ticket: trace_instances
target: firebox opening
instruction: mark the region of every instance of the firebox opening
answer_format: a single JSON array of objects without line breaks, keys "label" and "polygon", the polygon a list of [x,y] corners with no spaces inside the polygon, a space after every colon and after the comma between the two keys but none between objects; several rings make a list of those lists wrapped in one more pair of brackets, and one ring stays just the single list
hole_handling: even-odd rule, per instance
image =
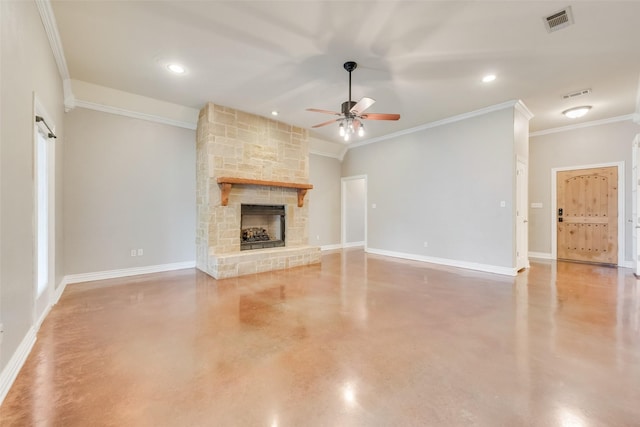
[{"label": "firebox opening", "polygon": [[280,247],[285,246],[285,212],[286,210],[284,205],[257,205],[241,204],[241,250],[247,250]]}]

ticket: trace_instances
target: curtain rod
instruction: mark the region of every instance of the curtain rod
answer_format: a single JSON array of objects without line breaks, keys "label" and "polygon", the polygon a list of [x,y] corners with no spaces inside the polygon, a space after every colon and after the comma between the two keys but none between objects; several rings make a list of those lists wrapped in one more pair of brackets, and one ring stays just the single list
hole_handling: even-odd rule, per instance
[{"label": "curtain rod", "polygon": [[42,122],[49,131],[48,136],[48,138],[52,138],[57,139],[57,137],[53,132],[42,116],[35,115],[36,124],[38,122]]}]

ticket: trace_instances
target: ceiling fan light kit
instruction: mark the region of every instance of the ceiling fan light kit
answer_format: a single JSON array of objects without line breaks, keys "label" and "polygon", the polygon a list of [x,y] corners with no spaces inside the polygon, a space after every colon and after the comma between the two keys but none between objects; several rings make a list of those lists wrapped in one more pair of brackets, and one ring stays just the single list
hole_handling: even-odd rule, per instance
[{"label": "ceiling fan light kit", "polygon": [[357,67],[357,63],[353,61],[348,61],[343,64],[344,69],[349,73],[349,96],[348,101],[342,103],[340,112],[310,108],[306,110],[309,111],[340,116],[338,118],[312,126],[312,128],[322,127],[337,122],[339,123],[339,134],[347,143],[352,135],[356,133],[361,137],[365,135],[363,120],[399,120],[400,114],[394,114],[374,113],[364,114],[365,110],[372,106],[376,102],[371,98],[364,97],[359,102],[351,101],[351,74]]}]

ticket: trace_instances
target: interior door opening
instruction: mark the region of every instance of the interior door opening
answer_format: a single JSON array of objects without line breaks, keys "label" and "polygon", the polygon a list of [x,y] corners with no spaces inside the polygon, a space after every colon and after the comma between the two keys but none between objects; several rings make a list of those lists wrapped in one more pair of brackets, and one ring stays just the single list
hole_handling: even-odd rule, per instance
[{"label": "interior door opening", "polygon": [[366,202],[367,184],[365,176],[355,176],[351,177],[342,178],[342,247],[351,247],[364,246],[366,249],[367,221]]},{"label": "interior door opening", "polygon": [[[53,304],[54,296],[55,232],[55,211],[54,207],[55,183],[55,160],[53,145],[53,123],[38,102],[34,95],[34,132],[33,136],[34,208],[33,229],[34,261],[34,304],[33,308],[34,324],[37,331]],[[36,116],[40,120],[35,120]]]}]

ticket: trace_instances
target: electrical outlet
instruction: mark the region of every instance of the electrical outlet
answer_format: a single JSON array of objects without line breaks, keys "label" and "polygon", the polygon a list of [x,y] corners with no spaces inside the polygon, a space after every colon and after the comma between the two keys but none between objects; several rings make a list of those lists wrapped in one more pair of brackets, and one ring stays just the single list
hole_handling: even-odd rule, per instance
[{"label": "electrical outlet", "polygon": [[3,324],[0,323],[0,344],[2,343],[2,339],[4,330]]},{"label": "electrical outlet", "polygon": [[142,256],[143,254],[143,249],[141,248],[139,249],[137,249],[137,256]]},{"label": "electrical outlet", "polygon": [[317,240],[320,240],[320,236],[318,234],[316,237]]},{"label": "electrical outlet", "polygon": [[428,242],[425,241],[423,244],[426,249],[428,246]]},{"label": "electrical outlet", "polygon": [[136,251],[135,249],[131,249],[131,253],[130,251],[131,257],[135,257],[136,255]]}]

